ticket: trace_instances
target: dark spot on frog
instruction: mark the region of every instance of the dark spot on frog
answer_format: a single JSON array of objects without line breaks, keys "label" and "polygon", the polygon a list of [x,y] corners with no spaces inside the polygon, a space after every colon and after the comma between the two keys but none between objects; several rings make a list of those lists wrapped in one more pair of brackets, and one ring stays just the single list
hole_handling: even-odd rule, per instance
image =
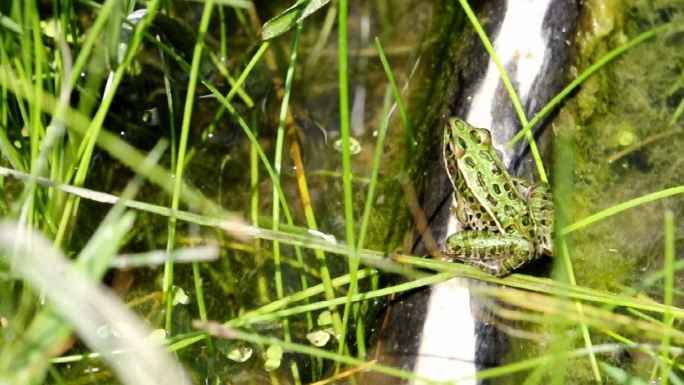
[{"label": "dark spot on frog", "polygon": [[488,162],[493,162],[493,160],[489,152],[483,150],[479,152],[480,157],[484,160]]},{"label": "dark spot on frog", "polygon": [[530,222],[530,219],[528,214],[524,214],[521,219],[521,223],[525,226],[529,226]]},{"label": "dark spot on frog", "polygon": [[462,139],[463,138],[458,137],[457,138],[458,145],[461,149],[466,150],[467,148],[466,142]]},{"label": "dark spot on frog", "polygon": [[474,168],[476,167],[475,161],[470,157],[465,157],[464,160],[465,164],[469,167]]},{"label": "dark spot on frog", "polygon": [[482,173],[478,171],[477,174],[477,180],[479,185],[482,189],[487,190],[487,186],[485,182],[484,177]]},{"label": "dark spot on frog", "polygon": [[463,248],[459,245],[451,245],[450,250],[451,248],[450,253],[458,255],[462,255],[463,253]]}]

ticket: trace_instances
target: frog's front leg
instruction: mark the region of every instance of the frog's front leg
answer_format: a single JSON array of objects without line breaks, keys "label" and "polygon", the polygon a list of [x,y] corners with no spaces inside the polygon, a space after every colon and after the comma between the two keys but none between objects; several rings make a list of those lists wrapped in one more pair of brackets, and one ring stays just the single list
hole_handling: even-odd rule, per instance
[{"label": "frog's front leg", "polygon": [[447,239],[444,260],[457,260],[475,266],[488,273],[497,276],[503,276],[527,262],[534,251],[534,245],[529,241],[520,237],[504,234],[498,234],[484,231],[471,230],[455,233]]}]

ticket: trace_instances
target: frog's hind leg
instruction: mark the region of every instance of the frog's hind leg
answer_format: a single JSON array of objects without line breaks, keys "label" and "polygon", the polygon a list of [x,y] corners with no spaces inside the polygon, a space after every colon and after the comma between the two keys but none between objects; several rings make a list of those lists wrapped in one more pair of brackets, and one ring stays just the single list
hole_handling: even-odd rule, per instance
[{"label": "frog's hind leg", "polygon": [[530,208],[530,213],[535,224],[538,236],[537,255],[545,254],[553,257],[553,233],[554,227],[553,206],[553,202],[548,184],[540,182],[529,189],[527,196],[527,201]]},{"label": "frog's hind leg", "polygon": [[503,276],[526,263],[534,253],[534,245],[524,238],[503,234],[493,234],[487,231],[472,230],[455,233],[447,239],[446,250],[444,254],[444,259],[461,261],[479,268],[490,274],[497,276]]}]

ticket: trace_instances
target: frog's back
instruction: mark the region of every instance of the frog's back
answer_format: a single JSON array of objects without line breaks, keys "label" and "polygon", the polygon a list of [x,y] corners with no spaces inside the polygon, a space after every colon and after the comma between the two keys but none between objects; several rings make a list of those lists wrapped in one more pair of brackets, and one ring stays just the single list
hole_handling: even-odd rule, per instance
[{"label": "frog's back", "polygon": [[457,143],[458,165],[464,185],[462,189],[471,194],[479,204],[497,224],[498,232],[510,234],[518,234],[527,232],[530,224],[529,210],[524,199],[519,193],[513,180],[506,170],[491,143],[491,135],[487,129],[473,127],[461,120],[450,121],[455,127],[458,138]]}]

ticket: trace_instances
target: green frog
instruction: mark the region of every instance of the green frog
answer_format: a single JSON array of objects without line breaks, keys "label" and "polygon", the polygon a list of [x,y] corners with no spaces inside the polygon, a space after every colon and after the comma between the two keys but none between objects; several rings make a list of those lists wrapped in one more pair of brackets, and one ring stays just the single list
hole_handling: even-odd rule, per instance
[{"label": "green frog", "polygon": [[456,215],[465,230],[454,234],[447,239],[444,259],[461,261],[477,267],[493,275],[502,276],[523,265],[544,255],[552,256],[553,205],[548,185],[542,182],[532,185],[525,181],[510,176],[492,145],[490,132],[486,129],[473,127],[461,119],[450,117],[444,131],[444,160],[446,169],[453,186],[457,202]]}]

